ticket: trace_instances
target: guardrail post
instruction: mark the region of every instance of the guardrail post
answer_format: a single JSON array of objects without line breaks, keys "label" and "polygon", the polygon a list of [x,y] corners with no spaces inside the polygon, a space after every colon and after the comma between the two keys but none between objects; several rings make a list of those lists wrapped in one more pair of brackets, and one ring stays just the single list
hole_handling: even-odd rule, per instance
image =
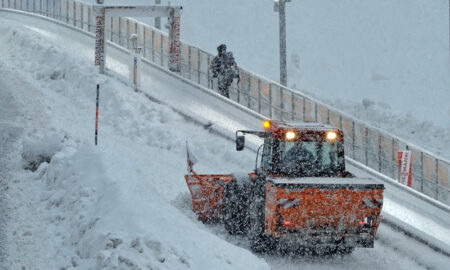
[{"label": "guardrail post", "polygon": [[122,46],[122,31],[121,27],[122,23],[122,17],[118,16],[118,45],[121,46]]},{"label": "guardrail post", "polygon": [[192,58],[191,54],[192,56],[192,50],[191,46],[188,46],[188,79],[191,80],[192,67],[191,60],[192,62],[191,56]]},{"label": "guardrail post", "polygon": [[41,14],[42,16],[43,12],[43,0],[40,0],[39,7],[39,14]]},{"label": "guardrail post", "polygon": [[280,120],[283,121],[283,115],[285,106],[284,102],[283,87],[284,86],[280,86]]},{"label": "guardrail post", "polygon": [[61,21],[62,21],[62,0],[57,2],[58,4],[57,3],[58,7],[58,20]]},{"label": "guardrail post", "polygon": [[420,178],[421,182],[420,191],[423,192],[424,186],[424,166],[423,162],[424,162],[423,152],[421,150],[420,155]]},{"label": "guardrail post", "polygon": [[382,139],[381,138],[381,134],[379,134],[378,139],[378,171],[381,172],[382,161],[381,156],[382,150],[381,143]]},{"label": "guardrail post", "polygon": [[330,111],[328,107],[327,110],[327,118],[326,122],[329,126],[330,122]]},{"label": "guardrail post", "polygon": [[53,0],[53,4],[52,13],[54,19],[56,19],[56,0]]},{"label": "guardrail post", "polygon": [[368,163],[368,145],[369,141],[368,136],[368,129],[366,126],[365,131],[365,164],[367,167]]},{"label": "guardrail post", "polygon": [[295,105],[294,94],[295,93],[291,92],[291,105],[292,119],[294,122],[295,118]]},{"label": "guardrail post", "polygon": [[91,32],[91,7],[88,7],[88,32]]},{"label": "guardrail post", "polygon": [[356,138],[355,129],[355,123],[352,119],[352,153],[353,155],[352,156],[354,160],[356,156],[355,150],[356,146],[356,140],[355,136]]},{"label": "guardrail post", "polygon": [[306,122],[306,99],[303,95],[303,99],[302,102],[303,102],[302,106],[303,122]]},{"label": "guardrail post", "polygon": [[[112,43],[114,39],[113,35],[114,37],[114,16],[110,16],[110,40]],[[144,50],[145,51],[145,47]],[[143,53],[145,54],[145,52]]]},{"label": "guardrail post", "polygon": [[395,151],[395,140],[396,139],[392,138],[392,144],[391,142],[392,146],[391,145],[392,156],[391,164],[392,170],[392,178],[395,179],[396,179],[395,175],[396,169],[396,165],[397,159]]},{"label": "guardrail post", "polygon": [[126,36],[125,34],[126,42],[126,47],[128,50],[130,46],[129,43],[129,38],[130,34],[129,27],[130,27],[129,23],[129,19],[126,19]]},{"label": "guardrail post", "polygon": [[163,40],[163,36],[164,35],[160,34],[160,66],[164,66],[164,53]]},{"label": "guardrail post", "polygon": [[317,122],[318,122],[318,114],[317,103],[314,103],[314,121]]},{"label": "guardrail post", "polygon": [[154,35],[155,31],[153,29],[152,31],[152,62],[155,62],[155,51],[154,47],[155,49],[155,44],[154,39],[155,33]]},{"label": "guardrail post", "polygon": [[249,109],[251,104],[250,99],[251,83],[251,76],[249,76],[248,80],[248,84],[247,99],[247,106]]},{"label": "guardrail post", "polygon": [[[208,66],[207,67],[207,72],[208,78],[207,76],[208,84],[208,88],[212,88],[211,81],[212,80],[211,77],[210,65],[211,61],[211,57],[208,53],[207,62]],[[238,89],[237,87],[238,96],[239,98],[239,85],[237,85]],[[239,99],[238,97],[238,101],[239,103]]]},{"label": "guardrail post", "polygon": [[84,29],[84,6],[81,2],[80,4],[80,28],[83,29]]},{"label": "guardrail post", "polygon": [[45,10],[46,12],[45,16],[50,17],[49,12],[50,14],[49,5],[49,0],[46,0],[46,9]]},{"label": "guardrail post", "polygon": [[273,85],[271,84],[269,84],[269,117],[272,119],[273,114],[272,109],[273,111],[272,104],[272,89]]},{"label": "guardrail post", "polygon": [[76,3],[77,2],[73,1],[73,26],[77,27],[76,26],[76,20],[77,22],[76,13]]},{"label": "guardrail post", "polygon": [[240,80],[237,86],[238,87],[237,90],[237,103],[240,103],[241,97],[242,82]]},{"label": "guardrail post", "polygon": [[197,78],[198,76],[197,80],[198,84],[200,84],[201,76],[201,60],[200,51],[201,50],[197,49],[197,62],[198,74]]},{"label": "guardrail post", "polygon": [[146,40],[146,28],[143,24],[142,26],[143,32],[143,57],[146,58],[146,45],[147,47]]},{"label": "guardrail post", "polygon": [[258,113],[261,113],[261,81],[258,77]]},{"label": "guardrail post", "polygon": [[67,10],[66,15],[66,23],[69,24],[69,0],[66,0],[66,12]]},{"label": "guardrail post", "polygon": [[436,185],[435,199],[438,200],[439,190],[439,180],[438,176],[439,172],[439,161],[436,157],[435,162],[435,187]]}]

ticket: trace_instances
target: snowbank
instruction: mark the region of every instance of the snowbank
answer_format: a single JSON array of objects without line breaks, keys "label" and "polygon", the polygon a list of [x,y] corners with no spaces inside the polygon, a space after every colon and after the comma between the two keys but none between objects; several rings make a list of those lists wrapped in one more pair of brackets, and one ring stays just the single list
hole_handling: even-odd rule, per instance
[{"label": "snowbank", "polygon": [[54,217],[50,224],[69,229],[70,235],[62,239],[63,249],[74,250],[71,265],[87,269],[95,263],[97,269],[183,269],[187,268],[198,269],[234,269],[267,268],[264,262],[256,258],[248,251],[234,246],[199,228],[198,222],[184,215],[163,196],[139,170],[133,161],[115,150],[101,149],[86,144],[76,148],[68,147],[54,156],[50,165],[41,165],[38,171],[38,179],[46,184],[41,204],[46,206],[48,217]]},{"label": "snowbank", "polygon": [[[246,171],[252,166],[252,158],[248,164],[239,161],[231,143],[200,130],[167,107],[153,103],[116,80],[106,76],[97,76],[91,64],[78,59],[76,55],[71,55],[37,33],[2,21],[0,31],[2,63],[13,72],[20,72],[22,79],[31,83],[35,87],[22,89],[16,96],[22,98],[25,112],[21,119],[26,132],[15,152],[16,164],[13,179],[9,184],[8,198],[12,214],[9,219],[8,238],[10,244],[8,265],[12,269],[29,268],[52,269],[268,269],[267,264],[248,251],[224,241],[208,230],[193,214],[180,211],[189,208],[188,191],[183,175],[186,170],[185,141],[189,140],[192,149],[200,161],[198,170],[224,172],[231,170]],[[93,146],[93,135],[95,104],[95,85],[98,81],[102,83],[101,94],[99,146]],[[49,157],[39,161],[40,165],[35,172],[23,170],[18,163],[33,160],[40,156]],[[251,153],[239,153],[240,158]],[[36,114],[35,109],[45,111]]]}]

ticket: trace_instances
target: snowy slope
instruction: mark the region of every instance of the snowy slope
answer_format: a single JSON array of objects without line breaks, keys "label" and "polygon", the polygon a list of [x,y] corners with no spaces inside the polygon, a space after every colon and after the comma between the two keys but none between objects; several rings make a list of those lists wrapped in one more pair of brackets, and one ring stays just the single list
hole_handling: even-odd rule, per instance
[{"label": "snowy slope", "polygon": [[[148,101],[142,95],[132,94],[127,87],[113,79],[91,75],[94,71],[93,67],[86,68],[87,63],[78,61],[75,55],[70,55],[29,31],[9,26],[2,20],[1,33],[2,74],[11,78],[17,72],[26,83],[14,85],[19,92],[12,92],[23,111],[20,120],[25,128],[23,144],[17,144],[11,155],[12,166],[15,170],[8,194],[9,209],[12,213],[8,230],[10,263],[10,269],[29,268],[37,265],[39,269],[58,269],[62,267],[88,269],[98,266],[107,269],[136,265],[142,268],[149,267],[161,269],[210,269],[218,266],[222,269],[248,269],[252,267],[264,269],[268,266],[248,251],[234,246],[201,229],[203,225],[198,223],[195,218],[182,214],[176,207],[178,195],[188,195],[183,176],[185,172],[185,139],[189,140],[199,159],[210,160],[210,167],[239,170],[243,162],[236,162],[237,158],[230,142],[218,140],[207,132],[197,134],[195,125],[186,122],[182,117],[165,107]],[[19,170],[22,165],[20,155],[44,152],[50,149],[60,149],[49,164],[43,163],[35,173]],[[94,106],[95,94],[91,87],[98,80],[102,82],[102,104],[99,148],[92,146]],[[17,48],[23,49],[20,56],[15,53]],[[40,250],[40,246],[47,246],[45,253]]]},{"label": "snowy slope", "polygon": [[[20,91],[9,89],[23,108],[21,119],[26,130],[23,145],[17,145],[11,160],[15,175],[10,184],[9,198],[12,210],[10,239],[15,260],[11,261],[12,269],[22,266],[39,265],[41,269],[51,269],[59,267],[87,269],[96,266],[110,269],[114,266],[133,269],[133,264],[144,267],[148,264],[165,269],[186,268],[188,264],[194,269],[218,268],[223,269],[261,269],[265,264],[245,250],[229,244],[216,237],[215,229],[197,222],[189,209],[187,190],[182,177],[185,170],[185,139],[189,140],[199,160],[198,170],[204,172],[249,171],[253,165],[253,155],[249,153],[235,153],[233,144],[199,129],[164,106],[150,102],[113,78],[96,76],[90,61],[80,60],[71,47],[64,49],[44,32],[29,28],[7,27],[8,21],[2,21],[2,30],[1,49],[3,66],[2,73],[9,78],[20,71],[21,77],[15,85]],[[415,248],[406,254],[396,253],[399,247],[403,249],[410,243],[400,234],[387,232],[379,236],[383,241],[373,250],[360,250],[348,258],[289,260],[265,258],[273,267],[292,269],[299,263],[306,267],[324,269],[334,265],[344,268],[362,265],[373,268],[393,266],[397,268],[420,269],[424,267],[439,269],[447,264],[448,259],[429,251],[426,247]],[[49,165],[43,165],[35,174],[20,170],[21,160],[17,155],[35,152],[35,146],[41,146],[43,150],[59,149]],[[97,80],[102,81],[100,144],[97,148],[92,146],[93,135],[94,85]],[[411,254],[426,254],[426,258],[415,259]],[[394,246],[389,240],[400,236]],[[48,246],[45,253],[39,250],[42,245]]]},{"label": "snowy slope", "polygon": [[[448,0],[373,0],[369,1],[349,0],[304,0],[287,3],[287,38],[288,84],[355,116],[450,160],[450,95],[449,14]],[[226,43],[240,66],[277,81],[279,77],[278,14],[273,12],[273,0],[230,0],[224,1],[198,0],[192,1],[174,0],[162,3],[181,4],[184,10],[181,19],[181,39],[212,53],[216,53],[216,45]],[[123,4],[128,3],[149,4],[149,1],[139,0],[126,1],[108,0],[106,4]],[[153,19],[139,18],[151,24]]]}]

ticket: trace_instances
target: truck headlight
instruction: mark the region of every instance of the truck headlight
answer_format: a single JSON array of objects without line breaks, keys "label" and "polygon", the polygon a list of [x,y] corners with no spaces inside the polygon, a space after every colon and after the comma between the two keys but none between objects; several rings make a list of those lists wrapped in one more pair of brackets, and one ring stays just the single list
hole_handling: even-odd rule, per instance
[{"label": "truck headlight", "polygon": [[336,139],[337,137],[337,133],[333,131],[329,131],[326,136],[328,140],[332,141]]},{"label": "truck headlight", "polygon": [[295,139],[296,135],[296,133],[292,131],[288,131],[285,136],[287,140],[291,140]]}]

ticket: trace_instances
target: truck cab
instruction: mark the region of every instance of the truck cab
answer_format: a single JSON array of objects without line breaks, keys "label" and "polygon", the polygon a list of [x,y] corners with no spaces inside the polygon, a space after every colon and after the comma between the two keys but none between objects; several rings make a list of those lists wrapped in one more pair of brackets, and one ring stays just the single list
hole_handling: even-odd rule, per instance
[{"label": "truck cab", "polygon": [[[269,174],[282,175],[292,177],[317,177],[326,176],[328,177],[349,175],[345,170],[344,141],[343,133],[339,130],[330,126],[315,124],[290,125],[285,123],[269,122],[268,127],[268,131],[263,134],[264,140],[259,168]],[[247,131],[238,131],[238,133],[244,133]]]}]

